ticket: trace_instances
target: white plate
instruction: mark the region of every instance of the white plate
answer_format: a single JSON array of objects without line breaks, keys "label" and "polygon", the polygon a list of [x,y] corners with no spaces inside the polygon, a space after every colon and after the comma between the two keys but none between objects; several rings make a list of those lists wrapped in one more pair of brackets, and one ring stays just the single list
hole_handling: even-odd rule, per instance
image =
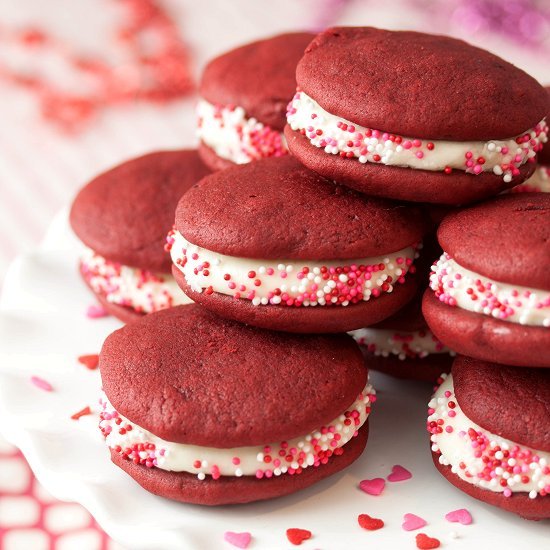
[{"label": "white plate", "polygon": [[[98,352],[104,337],[121,324],[111,317],[93,320],[85,317],[85,309],[94,300],[78,276],[76,265],[78,246],[67,225],[65,212],[55,220],[44,242],[35,253],[15,260],[6,278],[0,306],[0,432],[22,450],[40,481],[58,498],[84,504],[110,536],[128,548],[148,550],[230,548],[223,540],[224,531],[251,531],[253,538],[252,548],[289,548],[284,531],[292,526],[311,530],[315,537],[303,544],[304,548],[344,549],[355,548],[414,548],[415,532],[405,532],[401,527],[403,513],[415,513],[429,522],[421,531],[440,539],[445,548],[543,548],[548,542],[548,522],[529,522],[469,498],[446,482],[432,466],[425,427],[426,409],[431,389],[423,384],[399,382],[379,374],[373,378],[380,395],[371,419],[371,434],[366,452],[351,468],[303,492],[270,502],[231,507],[209,508],[174,503],[151,495],[111,463],[92,416],[74,422],[69,415],[95,402],[100,384],[99,372],[87,370],[75,360],[80,355]],[[383,495],[374,498],[356,489],[360,479],[386,476],[394,464],[402,464],[414,474],[412,480],[387,484]],[[449,523],[444,518],[445,513],[458,508],[469,508],[475,520],[469,527]],[[357,516],[363,512],[384,520],[387,526],[376,532],[366,532],[357,525]],[[55,389],[49,394],[30,384],[31,374],[47,379]]]}]

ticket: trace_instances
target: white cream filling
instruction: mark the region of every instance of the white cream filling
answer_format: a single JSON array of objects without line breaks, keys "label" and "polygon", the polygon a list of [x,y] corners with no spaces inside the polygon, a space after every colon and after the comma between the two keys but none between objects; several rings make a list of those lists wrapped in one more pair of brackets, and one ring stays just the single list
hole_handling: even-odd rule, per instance
[{"label": "white cream filling", "polygon": [[285,441],[263,445],[232,448],[216,448],[169,442],[130,422],[115,410],[104,395],[101,399],[100,428],[104,435],[107,446],[124,455],[131,460],[135,459],[145,466],[154,467],[169,471],[194,473],[203,480],[208,474],[215,478],[222,476],[243,476],[270,477],[293,472],[299,469],[319,465],[334,452],[346,445],[357,433],[369,416],[371,404],[375,400],[373,387],[368,383],[351,405],[340,415],[329,423],[304,435]]},{"label": "white cream filling", "polygon": [[395,354],[400,360],[404,360],[408,358],[423,358],[432,354],[454,354],[451,350],[442,344],[428,328],[418,331],[398,331],[386,329],[370,328],[363,328],[349,332],[359,344],[367,347],[369,352],[377,356],[388,357]]},{"label": "white cream filling", "polygon": [[312,145],[323,149],[327,154],[342,155],[357,159],[361,163],[373,162],[391,166],[405,167],[433,171],[456,169],[475,174],[490,172],[503,177],[505,182],[510,182],[520,166],[536,156],[537,149],[547,141],[548,127],[544,119],[535,128],[526,130],[524,134],[503,140],[453,142],[444,140],[421,140],[416,138],[393,135],[381,130],[369,129],[327,112],[314,100],[303,92],[297,92],[289,106],[287,114],[287,122],[294,131],[303,131]]},{"label": "white cream filling", "polygon": [[[210,293],[215,292],[252,301],[253,305],[294,305],[299,302],[304,306],[335,304],[344,306],[361,301],[366,301],[383,293],[392,292],[396,280],[402,282],[416,255],[415,247],[411,246],[387,255],[367,258],[333,261],[260,260],[228,256],[211,251],[190,243],[177,231],[172,231],[168,237],[173,262],[183,273],[186,281],[193,291]],[[349,271],[339,272],[344,267]]]},{"label": "white cream filling", "polygon": [[[452,375],[448,375],[435,393],[429,404],[428,430],[431,434],[432,450],[440,454],[439,461],[442,465],[450,466],[453,473],[469,483],[494,492],[505,493],[506,497],[513,493],[529,493],[530,498],[535,498],[539,493],[548,494],[550,490],[550,471],[547,467],[550,463],[550,453],[523,446],[485,430],[466,417],[455,398]],[[437,430],[435,423],[442,429]],[[543,421],[547,419],[532,419]],[[502,479],[507,483],[501,484]]]},{"label": "white cream filling", "polygon": [[550,327],[550,292],[534,288],[498,282],[471,271],[459,265],[445,252],[432,267],[432,272],[430,276],[430,288],[435,291],[436,297],[441,301],[451,306],[455,306],[473,312],[494,317],[501,320],[531,326]]},{"label": "white cream filling", "polygon": [[111,303],[132,308],[140,312],[149,313],[174,306],[192,303],[192,300],[183,293],[171,275],[167,274],[154,274],[148,271],[112,262],[97,254],[87,247],[81,257],[81,266],[87,281],[95,293],[105,296],[106,300]]},{"label": "white cream filling", "polygon": [[220,157],[237,164],[244,164],[264,157],[279,156],[287,154],[286,142],[282,133],[274,130],[253,118],[248,118],[243,108],[238,106],[218,106],[201,99],[198,103],[196,110],[198,119],[197,135],[202,142],[213,150]]}]

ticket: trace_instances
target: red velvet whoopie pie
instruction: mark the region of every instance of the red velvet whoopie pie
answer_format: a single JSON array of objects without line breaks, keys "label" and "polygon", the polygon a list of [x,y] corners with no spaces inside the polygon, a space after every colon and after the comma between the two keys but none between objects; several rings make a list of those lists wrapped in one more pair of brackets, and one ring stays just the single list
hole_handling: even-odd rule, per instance
[{"label": "red velvet whoopie pie", "polygon": [[176,285],[171,274],[171,259],[165,248],[166,235],[172,227],[175,208],[182,194],[209,172],[194,149],[151,153],[125,162],[97,176],[79,191],[71,207],[70,222],[73,230],[86,247],[80,259],[80,271],[84,280],[107,311],[125,322],[133,322],[146,313],[190,301]]},{"label": "red velvet whoopie pie", "polygon": [[303,489],[345,468],[360,456],[367,442],[370,407],[374,397],[360,350],[349,335],[294,335],[262,330],[218,317],[197,305],[184,305],[153,313],[111,334],[104,343],[99,360],[103,391],[100,426],[113,461],[150,492],[174,500],[205,505],[235,504],[278,497]]},{"label": "red velvet whoopie pie", "polygon": [[264,328],[305,333],[341,332],[369,326],[393,314],[414,296],[417,284],[414,274],[418,246],[427,228],[427,223],[421,210],[416,207],[365,196],[328,180],[309,170],[291,157],[260,160],[207,176],[182,197],[176,211],[175,229],[169,237],[175,279],[191,299],[222,316]]},{"label": "red velvet whoopie pie", "polygon": [[545,120],[548,108],[547,94],[543,87],[526,73],[487,51],[450,37],[406,31],[390,31],[367,27],[334,27],[321,32],[311,43],[296,68],[297,92],[289,106],[285,133],[290,151],[306,166],[327,177],[367,194],[402,200],[454,205],[465,204],[489,197],[523,182],[534,171],[536,156],[547,139],[548,126]]}]

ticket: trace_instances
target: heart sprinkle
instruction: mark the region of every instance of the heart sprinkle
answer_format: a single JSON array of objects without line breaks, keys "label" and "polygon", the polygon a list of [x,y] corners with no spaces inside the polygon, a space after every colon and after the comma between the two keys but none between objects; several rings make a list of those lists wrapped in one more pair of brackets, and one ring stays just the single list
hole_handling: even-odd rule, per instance
[{"label": "heart sprinkle", "polygon": [[440,547],[440,542],[438,539],[430,537],[423,533],[421,533],[416,535],[416,545],[418,549],[423,550],[429,550],[434,549]]},{"label": "heart sprinkle", "polygon": [[385,485],[385,480],[382,478],[374,478],[372,479],[366,479],[359,482],[359,488],[366,493],[375,496],[379,496],[383,492]]},{"label": "heart sprinkle", "polygon": [[460,509],[449,512],[445,515],[445,519],[450,522],[457,522],[463,525],[469,525],[473,522],[470,512],[466,509]]},{"label": "heart sprinkle", "polygon": [[406,531],[412,531],[423,527],[427,525],[427,522],[422,518],[414,514],[406,513],[403,518],[402,528]]},{"label": "heart sprinkle", "polygon": [[290,543],[294,545],[300,545],[306,540],[311,539],[312,535],[311,531],[303,529],[295,528],[290,528],[286,530],[286,535]]},{"label": "heart sprinkle", "polygon": [[53,391],[53,387],[50,383],[45,380],[41,378],[36,376],[32,376],[30,380],[31,380],[32,385],[33,384],[38,388],[44,391],[50,392]]},{"label": "heart sprinkle", "polygon": [[413,477],[412,476],[411,472],[406,469],[402,466],[398,465],[394,465],[392,468],[392,472],[388,475],[386,479],[391,482],[398,482],[407,480]]},{"label": "heart sprinkle", "polygon": [[364,529],[371,531],[381,529],[384,525],[384,521],[381,519],[372,517],[367,514],[360,514],[358,517],[358,522],[360,526]]},{"label": "heart sprinkle", "polygon": [[235,532],[227,531],[224,534],[224,540],[230,544],[238,548],[245,549],[248,547],[251,541],[251,534],[248,532],[243,532],[239,533]]},{"label": "heart sprinkle", "polygon": [[92,354],[88,355],[83,355],[78,357],[78,361],[89,369],[93,370],[97,369],[99,361],[99,356],[96,354]]}]

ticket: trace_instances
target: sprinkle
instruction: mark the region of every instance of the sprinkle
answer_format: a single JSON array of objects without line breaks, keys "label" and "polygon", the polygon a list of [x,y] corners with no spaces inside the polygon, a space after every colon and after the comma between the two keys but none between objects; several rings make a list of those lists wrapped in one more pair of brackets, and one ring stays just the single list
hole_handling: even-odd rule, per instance
[{"label": "sprinkle", "polygon": [[238,548],[244,549],[248,548],[252,538],[251,534],[248,532],[239,532],[226,531],[224,534],[224,540],[230,544]]},{"label": "sprinkle", "polygon": [[91,370],[93,370],[97,369],[99,362],[99,355],[95,354],[92,354],[88,355],[83,355],[78,357],[78,361],[82,364],[87,368]]},{"label": "sprinkle", "polygon": [[386,479],[391,482],[398,482],[407,480],[413,477],[412,476],[411,472],[406,469],[402,466],[398,465],[394,465],[392,468],[392,472],[388,475]]},{"label": "sprinkle", "polygon": [[385,487],[385,480],[382,478],[374,478],[372,479],[366,479],[359,482],[359,488],[366,493],[375,496],[379,496],[383,491]]},{"label": "sprinkle", "polygon": [[457,522],[463,525],[470,525],[472,522],[472,517],[470,513],[467,509],[459,509],[450,512],[445,515],[445,519],[450,522]]},{"label": "sprinkle", "polygon": [[361,528],[371,531],[378,530],[384,527],[384,521],[381,519],[372,517],[367,514],[360,514],[357,519],[359,524]]},{"label": "sprinkle", "polygon": [[50,383],[43,379],[39,377],[35,376],[31,376],[31,383],[32,383],[38,388],[45,391],[49,392],[53,391],[53,387]]},{"label": "sprinkle", "polygon": [[434,549],[440,547],[440,542],[437,538],[432,538],[423,533],[419,533],[421,534],[417,534],[415,539],[417,548],[421,550],[429,550]]},{"label": "sprinkle", "polygon": [[86,315],[88,318],[95,319],[105,317],[109,315],[109,314],[105,308],[101,305],[97,304],[91,304],[93,305],[89,305],[86,311]]},{"label": "sprinkle", "polygon": [[422,518],[414,514],[406,513],[403,518],[402,528],[406,531],[410,531],[418,529],[423,527],[427,525],[427,522]]},{"label": "sprinkle", "polygon": [[286,530],[286,534],[287,538],[291,544],[296,545],[300,545],[306,540],[311,539],[312,535],[311,531],[303,529],[295,528],[290,528]]},{"label": "sprinkle", "polygon": [[92,414],[91,408],[88,406],[78,412],[71,415],[71,419],[76,420],[84,416]]}]

